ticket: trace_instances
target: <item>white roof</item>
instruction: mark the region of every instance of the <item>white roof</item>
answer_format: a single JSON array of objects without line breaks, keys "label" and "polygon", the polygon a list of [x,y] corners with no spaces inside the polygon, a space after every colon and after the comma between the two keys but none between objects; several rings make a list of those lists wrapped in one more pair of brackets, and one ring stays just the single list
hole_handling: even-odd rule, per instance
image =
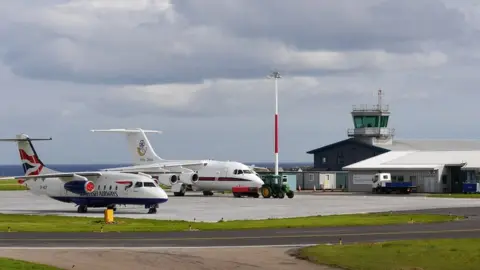
[{"label": "white roof", "polygon": [[408,151],[412,150],[433,151],[465,151],[480,150],[480,140],[470,140],[448,139],[394,139],[391,145],[377,145],[380,147],[388,149],[394,151]]},{"label": "white roof", "polygon": [[347,166],[343,167],[344,170],[369,169],[433,169],[440,168],[447,165],[455,165],[460,166],[464,165],[462,169],[475,169],[480,168],[480,150],[470,151],[418,151],[391,151]]}]

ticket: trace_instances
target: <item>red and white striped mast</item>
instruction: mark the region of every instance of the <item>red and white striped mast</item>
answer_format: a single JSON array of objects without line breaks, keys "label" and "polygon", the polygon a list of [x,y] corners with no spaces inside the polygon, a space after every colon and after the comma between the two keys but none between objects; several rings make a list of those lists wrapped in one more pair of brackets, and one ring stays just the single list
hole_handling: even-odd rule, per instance
[{"label": "red and white striped mast", "polygon": [[268,76],[268,77],[272,79],[273,77],[275,84],[275,108],[274,129],[274,143],[275,163],[275,174],[277,177],[279,168],[278,147],[278,81],[281,77],[279,72],[275,71]]}]

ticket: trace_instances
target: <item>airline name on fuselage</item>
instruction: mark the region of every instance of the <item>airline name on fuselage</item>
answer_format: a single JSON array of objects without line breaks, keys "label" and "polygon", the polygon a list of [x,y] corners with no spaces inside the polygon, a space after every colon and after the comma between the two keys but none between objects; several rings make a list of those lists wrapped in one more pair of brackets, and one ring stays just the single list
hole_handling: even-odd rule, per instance
[{"label": "airline name on fuselage", "polygon": [[117,191],[95,191],[91,193],[88,193],[80,194],[80,196],[87,197],[118,197],[118,195]]}]

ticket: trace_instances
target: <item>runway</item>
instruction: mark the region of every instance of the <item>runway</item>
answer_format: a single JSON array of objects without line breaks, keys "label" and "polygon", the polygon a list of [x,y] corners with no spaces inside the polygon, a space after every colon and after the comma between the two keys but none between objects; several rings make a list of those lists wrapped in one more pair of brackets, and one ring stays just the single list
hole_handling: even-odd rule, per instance
[{"label": "runway", "polygon": [[433,224],[410,224],[379,226],[340,227],[328,228],[307,228],[259,230],[224,231],[197,231],[154,233],[67,233],[0,233],[0,247],[61,247],[65,248],[100,247],[198,247],[255,246],[298,245],[306,245],[328,243],[338,243],[341,237],[343,243],[360,242],[374,242],[392,240],[439,238],[480,238],[480,220],[473,219]]}]

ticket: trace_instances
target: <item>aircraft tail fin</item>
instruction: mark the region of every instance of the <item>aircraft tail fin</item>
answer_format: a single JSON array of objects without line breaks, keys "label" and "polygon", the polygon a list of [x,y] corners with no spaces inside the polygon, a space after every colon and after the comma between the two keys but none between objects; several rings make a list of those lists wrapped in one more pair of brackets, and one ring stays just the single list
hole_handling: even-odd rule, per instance
[{"label": "aircraft tail fin", "polygon": [[16,135],[16,138],[4,139],[0,139],[0,141],[12,141],[17,142],[20,158],[23,169],[26,176],[30,176],[51,173],[55,173],[56,171],[46,167],[39,157],[33,145],[32,141],[52,140],[52,138],[30,138],[25,134]]},{"label": "aircraft tail fin", "polygon": [[137,165],[153,163],[164,160],[158,156],[154,150],[145,133],[156,133],[161,134],[161,131],[153,130],[144,130],[140,128],[135,129],[96,129],[90,131],[95,132],[105,132],[122,133],[126,134],[129,150],[132,156],[134,164]]}]

